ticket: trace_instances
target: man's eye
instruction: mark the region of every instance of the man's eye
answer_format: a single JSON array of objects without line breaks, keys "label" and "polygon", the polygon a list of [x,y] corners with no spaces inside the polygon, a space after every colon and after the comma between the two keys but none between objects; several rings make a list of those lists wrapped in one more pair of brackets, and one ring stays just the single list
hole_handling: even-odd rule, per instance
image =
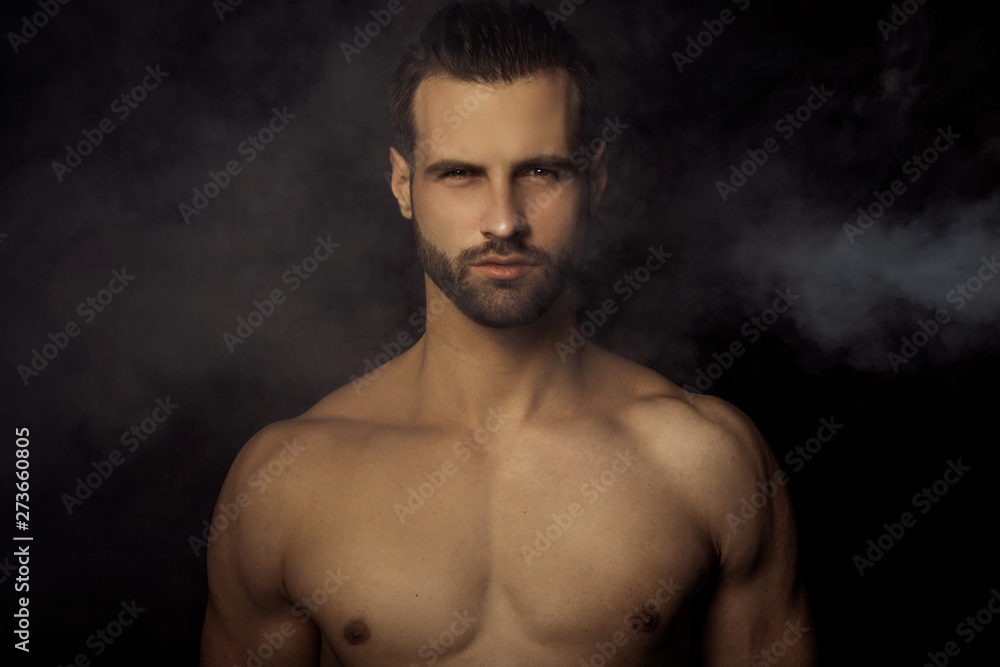
[{"label": "man's eye", "polygon": [[444,178],[453,179],[459,179],[467,177],[472,174],[467,170],[460,170],[451,171],[444,174]]},{"label": "man's eye", "polygon": [[527,173],[531,176],[541,178],[548,178],[557,176],[556,172],[552,170],[544,168],[530,168]]}]

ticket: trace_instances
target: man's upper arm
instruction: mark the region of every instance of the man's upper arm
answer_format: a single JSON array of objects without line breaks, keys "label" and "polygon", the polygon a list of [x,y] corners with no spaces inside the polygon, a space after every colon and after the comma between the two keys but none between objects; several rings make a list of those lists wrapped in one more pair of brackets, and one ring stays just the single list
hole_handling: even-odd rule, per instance
[{"label": "man's upper arm", "polygon": [[769,666],[779,660],[790,667],[810,667],[815,664],[815,639],[806,596],[797,574],[797,547],[794,517],[785,484],[787,480],[763,438],[747,417],[731,406],[717,399],[701,397],[710,419],[723,428],[726,455],[719,471],[726,509],[716,519],[713,526],[720,554],[720,568],[716,587],[708,604],[701,642],[706,667],[730,667],[734,665]]},{"label": "man's upper arm", "polygon": [[266,429],[248,442],[234,462],[221,491],[212,523],[217,532],[207,551],[209,594],[201,646],[201,667],[228,667],[266,662],[269,667],[311,666],[319,664],[319,635],[315,625],[294,614],[285,593],[283,580],[284,548],[288,520],[295,515],[282,504],[288,495],[283,486],[291,480],[276,480],[265,487],[253,489],[247,484],[251,476],[281,453],[281,440]]}]

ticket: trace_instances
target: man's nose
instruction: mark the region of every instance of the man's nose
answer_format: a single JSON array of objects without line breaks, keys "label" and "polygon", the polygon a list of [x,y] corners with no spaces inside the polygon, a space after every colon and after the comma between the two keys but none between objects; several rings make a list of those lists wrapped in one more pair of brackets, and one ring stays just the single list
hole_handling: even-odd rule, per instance
[{"label": "man's nose", "polygon": [[513,184],[509,182],[501,182],[492,187],[480,222],[480,232],[485,236],[508,239],[520,234],[524,234],[528,227],[528,222],[524,214],[524,205]]}]

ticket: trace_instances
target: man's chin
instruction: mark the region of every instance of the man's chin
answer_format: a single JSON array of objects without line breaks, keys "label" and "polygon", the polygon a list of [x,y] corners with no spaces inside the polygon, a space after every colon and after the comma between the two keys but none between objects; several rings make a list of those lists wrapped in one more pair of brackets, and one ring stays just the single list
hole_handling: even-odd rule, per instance
[{"label": "man's chin", "polygon": [[498,329],[517,328],[533,324],[543,317],[554,304],[562,290],[557,293],[540,293],[538,285],[529,285],[520,281],[496,281],[491,279],[488,285],[470,285],[464,282],[451,299],[461,313],[479,325]]},{"label": "man's chin", "polygon": [[502,312],[495,311],[485,312],[473,310],[464,310],[460,309],[463,314],[473,322],[481,326],[499,330],[514,329],[532,325],[540,319],[544,313]]}]

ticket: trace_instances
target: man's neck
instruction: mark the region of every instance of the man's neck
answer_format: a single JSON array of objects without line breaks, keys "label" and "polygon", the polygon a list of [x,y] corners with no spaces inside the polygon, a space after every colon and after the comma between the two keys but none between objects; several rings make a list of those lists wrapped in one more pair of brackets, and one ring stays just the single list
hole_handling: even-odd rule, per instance
[{"label": "man's neck", "polygon": [[478,325],[463,314],[428,280],[428,303],[442,304],[443,311],[428,316],[427,330],[412,352],[415,390],[425,412],[468,423],[479,423],[490,410],[503,409],[505,415],[519,422],[578,403],[583,387],[583,360],[586,347],[573,354],[560,356],[556,344],[568,345],[571,327],[576,324],[576,284],[571,284],[539,320],[527,326],[501,329]]}]

